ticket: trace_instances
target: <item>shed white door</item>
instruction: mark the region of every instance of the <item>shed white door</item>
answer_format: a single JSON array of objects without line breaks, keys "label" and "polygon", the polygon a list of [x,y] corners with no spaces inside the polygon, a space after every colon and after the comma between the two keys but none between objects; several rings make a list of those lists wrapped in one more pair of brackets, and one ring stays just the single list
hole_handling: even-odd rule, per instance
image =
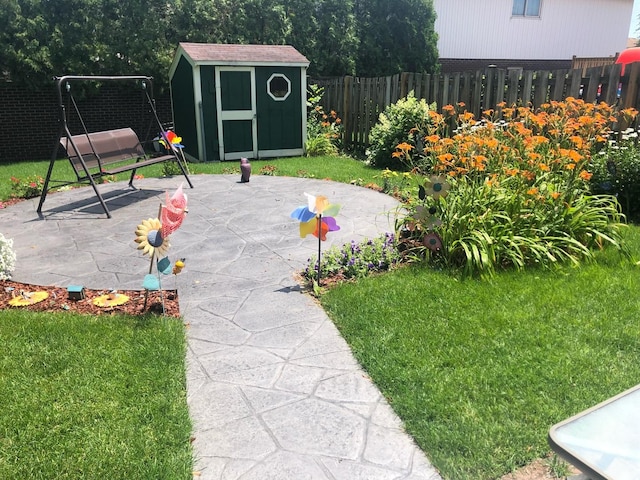
[{"label": "shed white door", "polygon": [[232,160],[244,157],[251,158],[257,158],[256,88],[255,83],[255,70],[251,67],[216,67],[215,72],[216,96],[216,103],[218,107],[218,126],[219,154],[221,160]]}]

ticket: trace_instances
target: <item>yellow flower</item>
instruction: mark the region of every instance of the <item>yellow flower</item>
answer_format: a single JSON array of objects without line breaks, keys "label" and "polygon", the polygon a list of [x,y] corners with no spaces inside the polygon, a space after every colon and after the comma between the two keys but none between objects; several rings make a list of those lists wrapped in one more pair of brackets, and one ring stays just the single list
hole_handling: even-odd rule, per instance
[{"label": "yellow flower", "polygon": [[429,177],[429,186],[425,189],[428,196],[431,196],[435,199],[446,196],[450,187],[445,178],[437,175],[433,175]]},{"label": "yellow flower", "polygon": [[139,244],[137,249],[142,250],[144,255],[164,257],[170,245],[168,239],[162,237],[161,229],[162,225],[158,218],[149,218],[137,226],[135,233],[136,235],[135,242]]}]

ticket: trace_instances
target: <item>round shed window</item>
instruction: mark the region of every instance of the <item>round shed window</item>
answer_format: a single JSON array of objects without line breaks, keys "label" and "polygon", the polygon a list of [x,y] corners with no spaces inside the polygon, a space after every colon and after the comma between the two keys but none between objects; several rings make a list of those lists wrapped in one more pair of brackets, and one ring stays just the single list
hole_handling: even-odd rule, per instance
[{"label": "round shed window", "polygon": [[273,73],[267,83],[267,92],[273,100],[278,101],[283,101],[290,95],[291,91],[291,83],[289,79],[283,74]]}]

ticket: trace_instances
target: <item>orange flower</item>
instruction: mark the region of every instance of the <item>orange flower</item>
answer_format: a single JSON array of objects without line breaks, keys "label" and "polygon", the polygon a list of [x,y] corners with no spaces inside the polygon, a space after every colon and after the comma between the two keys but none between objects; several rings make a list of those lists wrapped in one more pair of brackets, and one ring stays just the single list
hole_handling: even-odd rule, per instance
[{"label": "orange flower", "polygon": [[568,170],[574,170],[576,165],[575,163],[569,163],[564,167]]},{"label": "orange flower", "polygon": [[439,135],[435,134],[432,134],[432,135],[425,137],[425,140],[430,143],[437,143],[440,139]]},{"label": "orange flower", "polygon": [[467,123],[473,120],[474,116],[472,112],[466,112],[461,115],[461,119],[465,122]]},{"label": "orange flower", "polygon": [[550,171],[550,167],[547,165],[543,163],[540,163],[539,166],[540,170],[545,171]]},{"label": "orange flower", "polygon": [[576,148],[581,149],[583,145],[583,138],[579,136],[571,136],[570,139],[572,142],[576,147]]},{"label": "orange flower", "polygon": [[450,164],[452,159],[453,159],[453,155],[450,153],[445,153],[438,156],[438,161],[444,164]]},{"label": "orange flower", "polygon": [[584,170],[580,172],[579,176],[582,180],[587,181],[589,181],[591,178],[593,174]]},{"label": "orange flower", "polygon": [[554,200],[559,198],[561,195],[561,193],[557,192],[553,192],[552,191],[551,196]]},{"label": "orange flower", "polygon": [[413,145],[410,144],[406,142],[401,142],[403,143],[398,144],[396,148],[402,150],[403,152],[407,152],[413,149],[414,148]]},{"label": "orange flower", "polygon": [[528,170],[525,170],[521,172],[521,174],[526,180],[533,181],[536,177],[535,173]]},{"label": "orange flower", "polygon": [[539,191],[537,187],[533,187],[529,189],[528,188],[527,193],[529,195],[536,195],[540,192]]}]

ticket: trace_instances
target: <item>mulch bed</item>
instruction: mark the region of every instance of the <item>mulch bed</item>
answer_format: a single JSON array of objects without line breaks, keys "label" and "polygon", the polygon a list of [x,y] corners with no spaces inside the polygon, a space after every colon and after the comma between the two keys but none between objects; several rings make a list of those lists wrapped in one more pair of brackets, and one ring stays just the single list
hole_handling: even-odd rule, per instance
[{"label": "mulch bed", "polygon": [[[30,285],[6,280],[0,282],[0,310],[11,309],[26,309],[31,311],[50,312],[62,312],[67,311],[93,315],[105,315],[122,314],[135,315],[152,314],[163,315],[163,303],[165,316],[180,318],[180,312],[177,291],[173,290],[155,291],[149,291],[146,308],[145,307],[145,290],[119,290],[115,293],[127,295],[130,299],[122,305],[109,307],[101,307],[94,304],[93,300],[102,295],[109,294],[110,290],[84,290],[84,299],[78,300],[69,299],[69,294],[65,287]],[[49,294],[47,298],[37,303],[26,306],[13,306],[9,304],[10,300],[16,296],[24,294],[28,295],[37,291],[45,291]]]}]

